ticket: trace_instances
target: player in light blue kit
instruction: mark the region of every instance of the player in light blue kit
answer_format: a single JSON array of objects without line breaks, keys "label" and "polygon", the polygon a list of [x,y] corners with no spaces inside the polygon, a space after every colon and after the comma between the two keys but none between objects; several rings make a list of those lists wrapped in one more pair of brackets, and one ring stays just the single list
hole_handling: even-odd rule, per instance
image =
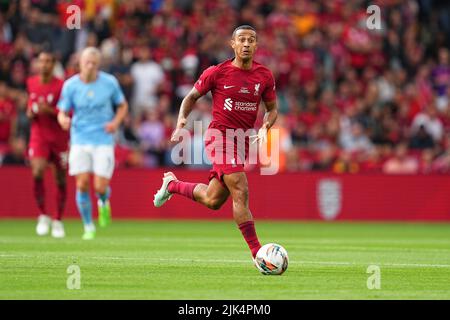
[{"label": "player in light blue kit", "polygon": [[[88,240],[95,238],[95,226],[92,220],[92,206],[89,193],[89,185],[91,172],[94,176],[94,186],[98,200],[99,213],[98,217],[100,227],[107,226],[111,221],[111,210],[109,200],[111,192],[109,185],[114,169],[114,134],[122,122],[128,111],[128,106],[118,82],[115,77],[99,70],[101,54],[98,49],[88,46],[80,55],[80,73],[66,80],[63,86],[61,97],[57,105],[60,111],[58,115],[58,121],[64,130],[70,129],[69,175],[76,177],[76,203],[84,224],[84,230],[83,239]],[[70,111],[73,111],[73,118],[70,117]]]}]

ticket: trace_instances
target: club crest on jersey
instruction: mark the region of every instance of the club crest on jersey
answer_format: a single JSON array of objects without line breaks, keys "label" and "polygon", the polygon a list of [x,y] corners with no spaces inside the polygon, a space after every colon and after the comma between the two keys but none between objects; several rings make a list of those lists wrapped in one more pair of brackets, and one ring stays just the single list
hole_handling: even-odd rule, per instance
[{"label": "club crest on jersey", "polygon": [[259,95],[259,93],[260,83],[256,83],[258,84],[255,84],[255,90],[254,94],[255,96]]},{"label": "club crest on jersey", "polygon": [[93,98],[94,96],[94,91],[93,90],[89,90],[87,94],[88,98]]}]

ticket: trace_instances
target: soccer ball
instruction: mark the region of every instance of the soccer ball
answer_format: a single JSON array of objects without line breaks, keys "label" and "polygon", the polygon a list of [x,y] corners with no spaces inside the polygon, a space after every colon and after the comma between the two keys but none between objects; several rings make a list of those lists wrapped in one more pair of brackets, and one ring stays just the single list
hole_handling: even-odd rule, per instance
[{"label": "soccer ball", "polygon": [[255,258],[255,264],[257,268],[262,274],[267,275],[280,275],[284,273],[287,269],[289,260],[287,252],[281,245],[273,243],[269,243],[261,247],[258,251]]}]

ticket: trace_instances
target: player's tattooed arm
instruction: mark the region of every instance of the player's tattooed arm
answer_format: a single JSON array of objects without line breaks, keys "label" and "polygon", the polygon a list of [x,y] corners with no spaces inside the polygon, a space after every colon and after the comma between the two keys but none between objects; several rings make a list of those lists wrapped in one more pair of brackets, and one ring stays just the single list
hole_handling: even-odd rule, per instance
[{"label": "player's tattooed arm", "polygon": [[266,112],[264,116],[263,125],[266,129],[270,129],[272,127],[276,120],[278,115],[278,109],[277,105],[276,100],[269,102],[265,102]]},{"label": "player's tattooed arm", "polygon": [[197,100],[202,96],[195,87],[186,95],[181,104],[178,118],[176,128],[173,133],[171,139],[172,142],[178,142],[180,134],[179,134],[181,129],[184,128],[187,122],[187,118],[192,110]]},{"label": "player's tattooed arm", "polygon": [[266,111],[263,120],[263,124],[259,130],[258,129],[258,134],[250,136],[250,137],[252,141],[251,143],[257,143],[262,144],[266,142],[267,140],[267,136],[268,130],[272,127],[276,120],[278,114],[278,110],[277,106],[276,101],[273,101],[269,102],[265,102]]}]

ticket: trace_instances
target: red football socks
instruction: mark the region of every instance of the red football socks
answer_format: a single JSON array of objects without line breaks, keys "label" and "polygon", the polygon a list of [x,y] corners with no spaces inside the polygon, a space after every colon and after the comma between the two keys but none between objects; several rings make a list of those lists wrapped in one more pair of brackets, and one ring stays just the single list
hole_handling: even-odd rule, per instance
[{"label": "red football socks", "polygon": [[40,214],[46,214],[45,209],[45,188],[43,179],[34,179],[34,194],[37,205],[40,211]]},{"label": "red football socks", "polygon": [[57,191],[56,195],[57,205],[57,211],[55,217],[56,220],[61,220],[65,206],[66,202],[66,185],[59,185]]},{"label": "red football socks", "polygon": [[261,247],[261,246],[258,239],[253,221],[249,221],[239,224],[239,228],[251,251],[253,258],[255,257],[258,251]]},{"label": "red football socks", "polygon": [[193,193],[195,186],[199,183],[193,183],[185,182],[177,180],[173,180],[175,181],[171,181],[168,185],[168,191],[171,193],[179,194],[184,196],[195,201]]}]

